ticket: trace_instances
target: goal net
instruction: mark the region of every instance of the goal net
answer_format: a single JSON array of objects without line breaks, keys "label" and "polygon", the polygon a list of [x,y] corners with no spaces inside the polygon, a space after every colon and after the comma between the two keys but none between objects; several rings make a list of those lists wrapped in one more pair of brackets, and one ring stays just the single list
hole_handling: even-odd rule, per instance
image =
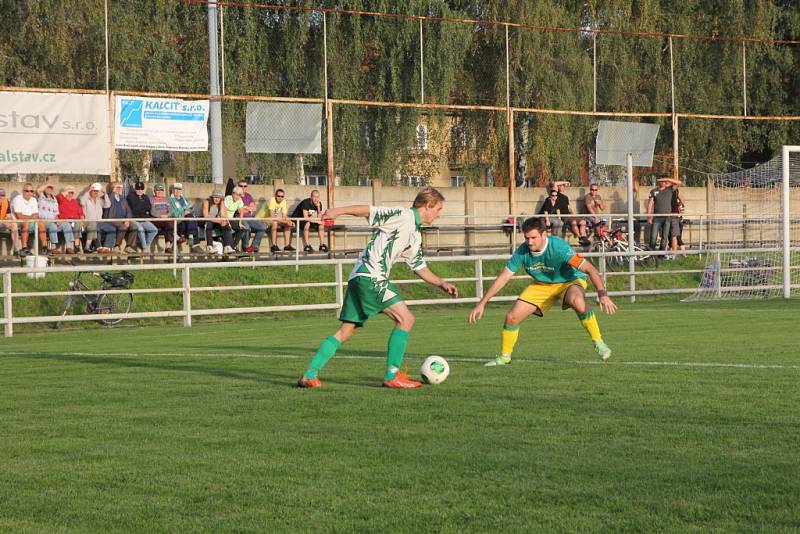
[{"label": "goal net", "polygon": [[[791,200],[800,201],[798,190],[800,186],[800,147],[784,147],[783,151],[770,161],[752,168],[732,173],[709,175],[708,213],[713,215],[702,221],[700,230],[706,255],[706,263],[698,290],[684,301],[760,298],[788,296],[785,290],[787,276],[791,287],[800,283],[800,255],[784,245],[800,243],[800,219],[789,217],[788,237],[785,233],[785,213],[800,213],[800,204],[792,205]],[[784,210],[784,191],[788,191],[788,210]],[[784,187],[784,172],[788,170],[788,188]],[[784,269],[784,258],[788,258],[788,274]]]}]

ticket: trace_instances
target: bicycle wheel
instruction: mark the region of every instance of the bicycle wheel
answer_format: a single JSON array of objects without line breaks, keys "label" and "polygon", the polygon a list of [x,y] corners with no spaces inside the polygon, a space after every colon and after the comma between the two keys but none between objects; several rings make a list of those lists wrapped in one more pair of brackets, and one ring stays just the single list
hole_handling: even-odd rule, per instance
[{"label": "bicycle wheel", "polygon": [[[132,293],[104,293],[98,296],[95,306],[95,313],[100,314],[107,314],[128,313],[132,305],[133,297]],[[116,318],[114,319],[98,319],[101,323],[109,326],[117,324],[121,322],[124,318]]]},{"label": "bicycle wheel", "polygon": [[[62,310],[59,315],[63,317],[67,315],[71,310],[73,302],[74,297],[71,295],[67,295],[62,306]],[[53,328],[57,329],[60,328],[61,321],[57,321],[53,324]]]}]

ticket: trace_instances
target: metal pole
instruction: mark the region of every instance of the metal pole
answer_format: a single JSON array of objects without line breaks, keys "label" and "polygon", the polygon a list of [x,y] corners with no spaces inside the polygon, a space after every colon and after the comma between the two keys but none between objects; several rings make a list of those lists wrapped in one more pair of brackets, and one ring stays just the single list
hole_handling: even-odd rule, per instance
[{"label": "metal pole", "polygon": [[679,180],[679,118],[677,114],[673,114],[672,120],[673,140],[673,177],[675,180]]},{"label": "metal pole", "polygon": [[209,115],[212,164],[212,180],[214,184],[223,184],[223,165],[221,101],[217,98],[220,94],[219,71],[218,32],[218,23],[217,4],[209,2],[207,6],[207,14],[209,49],[210,96],[211,95]]},{"label": "metal pole", "polygon": [[221,76],[221,92],[224,96],[225,92],[225,54],[224,47],[225,43],[224,32],[224,15],[223,6],[221,4],[218,9],[219,9],[220,40],[220,48],[221,52],[220,54]]},{"label": "metal pole", "polygon": [[108,107],[107,114],[109,122],[109,149],[110,167],[109,172],[111,181],[116,181],[116,175],[114,137],[115,111],[113,103],[113,96],[110,90],[109,41],[108,20],[108,0],[104,0],[104,25],[105,59],[105,86],[107,95]]},{"label": "metal pole", "polygon": [[509,173],[509,211],[513,216],[516,212],[515,183],[515,173],[514,120],[514,112],[511,107],[510,96],[510,69],[509,38],[508,25],[505,25],[505,32],[506,60],[506,102],[507,110],[508,132]]},{"label": "metal pole", "polygon": [[596,112],[597,110],[597,55],[596,40],[597,34],[594,32],[592,36],[593,40],[593,111]]},{"label": "metal pole", "polygon": [[745,118],[748,114],[747,109],[747,74],[746,51],[746,41],[742,41],[742,50],[743,72],[743,110]]},{"label": "metal pole", "polygon": [[301,238],[300,226],[302,226],[299,219],[295,221],[296,227],[296,236],[295,259],[295,271],[299,273],[299,258]]},{"label": "metal pole", "polygon": [[328,94],[328,69],[327,46],[327,14],[325,11],[323,14],[323,64],[324,86],[324,97],[325,103],[327,106]]},{"label": "metal pole", "polygon": [[475,284],[476,298],[480,299],[484,296],[483,281],[483,265],[481,259],[475,259],[475,272],[476,280]]},{"label": "metal pole", "polygon": [[178,222],[175,218],[172,222],[173,222],[173,241],[172,245],[173,253],[173,277],[177,277],[177,271],[175,267],[177,264],[177,258],[179,242],[178,235]]},{"label": "metal pole", "polygon": [[671,96],[671,112],[675,114],[675,87],[674,72],[673,49],[673,40],[671,35],[669,38],[669,52],[670,62]]},{"label": "metal pole", "polygon": [[12,305],[12,281],[10,272],[6,270],[3,274],[4,304],[4,315],[6,323],[5,324],[4,333],[5,337],[13,337],[13,320]]},{"label": "metal pole", "polygon": [[419,20],[419,32],[420,54],[420,74],[421,82],[420,80],[421,96],[421,103],[425,103],[424,80],[424,52],[423,29],[423,20],[421,17]]},{"label": "metal pole", "polygon": [[635,232],[633,213],[633,154],[628,153],[627,158],[627,203],[628,225],[628,234],[629,270],[630,274],[629,279],[629,288],[631,293],[630,302],[635,302],[635,260],[634,256]]},{"label": "metal pole", "polygon": [[783,298],[788,299],[791,295],[791,254],[790,211],[789,163],[789,147],[785,145],[782,149],[782,225],[783,234],[782,238],[783,256]]},{"label": "metal pole", "polygon": [[338,262],[335,265],[335,280],[336,284],[335,293],[337,307],[340,309],[343,305],[344,292],[343,289],[343,277],[342,264]]},{"label": "metal pole", "polygon": [[190,265],[183,266],[182,275],[183,297],[184,325],[186,327],[192,327],[191,304],[191,295],[190,272]]}]

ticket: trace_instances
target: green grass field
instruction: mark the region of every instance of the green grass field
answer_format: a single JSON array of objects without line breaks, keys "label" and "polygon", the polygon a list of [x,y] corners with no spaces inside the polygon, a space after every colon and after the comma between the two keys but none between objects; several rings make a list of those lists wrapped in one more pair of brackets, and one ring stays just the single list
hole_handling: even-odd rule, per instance
[{"label": "green grass field", "polygon": [[437,353],[449,359],[452,371],[446,383],[409,392],[380,389],[389,320],[376,318],[321,373],[324,388],[304,391],[292,387],[322,337],[337,325],[332,313],[202,325],[188,329],[175,325],[20,334],[4,341],[0,354],[0,530],[12,532],[205,531],[437,531],[441,532],[626,531],[732,531],[795,532],[800,530],[798,446],[800,442],[800,367],[796,330],[799,301],[685,304],[665,302],[628,304],[619,298],[620,313],[599,319],[614,356],[601,364],[573,313],[558,312],[524,323],[513,366],[485,369],[480,363],[496,353],[505,306],[491,306],[480,325],[466,325],[467,307],[414,310],[419,319],[409,345],[408,368],[414,370],[426,354]]}]

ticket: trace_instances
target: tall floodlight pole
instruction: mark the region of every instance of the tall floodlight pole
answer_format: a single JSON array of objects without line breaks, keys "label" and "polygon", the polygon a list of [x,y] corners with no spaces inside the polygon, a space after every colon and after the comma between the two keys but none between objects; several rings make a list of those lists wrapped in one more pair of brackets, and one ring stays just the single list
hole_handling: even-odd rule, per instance
[{"label": "tall floodlight pole", "polygon": [[212,179],[215,184],[223,184],[223,165],[221,103],[219,99],[220,92],[219,71],[218,40],[218,15],[216,3],[209,2],[207,5],[209,50],[210,92],[211,97],[209,115],[212,164]]},{"label": "tall floodlight pole", "polygon": [[[634,273],[635,265],[634,250],[635,240],[635,232],[633,212],[634,204],[633,177],[633,153],[628,153],[626,158],[627,174],[627,208],[628,230],[628,251],[630,254],[629,259],[629,271]],[[631,294],[630,301],[635,303],[635,276],[630,276],[629,281],[629,287]]]}]

